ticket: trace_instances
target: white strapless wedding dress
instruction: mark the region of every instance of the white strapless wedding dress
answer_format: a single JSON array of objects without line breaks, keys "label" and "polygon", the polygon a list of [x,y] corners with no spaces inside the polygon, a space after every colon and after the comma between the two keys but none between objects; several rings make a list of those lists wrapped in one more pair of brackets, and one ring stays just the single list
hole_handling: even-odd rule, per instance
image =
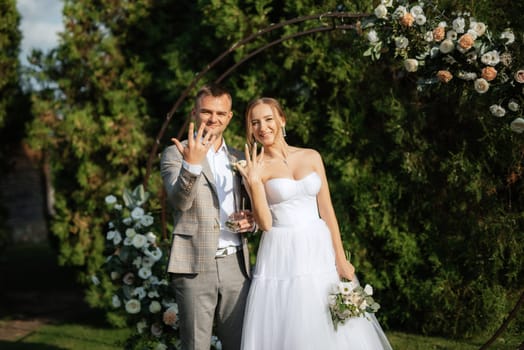
[{"label": "white strapless wedding dress", "polygon": [[268,200],[273,217],[273,226],[271,230],[263,233],[258,252],[247,304],[243,328],[242,350],[330,350],[334,349],[355,350],[369,350],[392,349],[378,322],[373,315],[351,319],[335,331],[330,315],[328,304],[328,294],[334,284],[340,281],[335,266],[334,252],[329,230],[324,221],[319,218],[316,196],[320,188],[321,182],[319,175],[314,172],[299,180],[277,178],[268,180],[265,185]]}]

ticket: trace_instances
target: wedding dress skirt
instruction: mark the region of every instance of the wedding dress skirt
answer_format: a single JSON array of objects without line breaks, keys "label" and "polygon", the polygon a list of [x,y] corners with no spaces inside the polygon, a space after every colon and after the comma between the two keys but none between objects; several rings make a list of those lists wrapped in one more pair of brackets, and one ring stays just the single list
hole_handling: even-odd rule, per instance
[{"label": "wedding dress skirt", "polygon": [[331,318],[328,305],[328,294],[339,279],[336,269],[333,246],[329,230],[324,221],[319,218],[316,197],[320,187],[320,178],[317,173],[312,173],[302,179],[298,180],[279,178],[268,180],[265,185],[268,200],[273,217],[273,226],[271,230],[263,233],[259,248],[246,308],[242,339],[242,350],[329,350],[333,349],[358,350],[392,349],[386,337],[374,316],[353,318],[335,330]]}]

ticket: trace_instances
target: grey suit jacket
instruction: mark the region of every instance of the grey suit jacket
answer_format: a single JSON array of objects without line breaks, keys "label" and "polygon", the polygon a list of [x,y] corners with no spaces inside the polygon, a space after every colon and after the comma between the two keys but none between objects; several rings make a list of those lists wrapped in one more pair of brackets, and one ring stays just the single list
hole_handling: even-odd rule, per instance
[{"label": "grey suit jacket", "polygon": [[[217,192],[213,174],[206,159],[202,165],[203,169],[200,175],[194,175],[182,167],[183,157],[174,144],[173,144],[164,150],[161,160],[161,172],[169,203],[173,209],[174,227],[170,255],[168,265],[168,272],[175,273],[195,273],[212,270],[215,265],[215,256],[218,244],[220,229],[220,216]],[[249,203],[246,192],[242,188],[240,175],[234,174],[234,186],[235,196],[239,201],[244,198],[245,203]],[[244,255],[244,262],[247,274],[250,273],[248,248],[245,236],[241,235],[242,246]],[[228,147],[230,162],[231,164],[244,157],[242,152]]]}]

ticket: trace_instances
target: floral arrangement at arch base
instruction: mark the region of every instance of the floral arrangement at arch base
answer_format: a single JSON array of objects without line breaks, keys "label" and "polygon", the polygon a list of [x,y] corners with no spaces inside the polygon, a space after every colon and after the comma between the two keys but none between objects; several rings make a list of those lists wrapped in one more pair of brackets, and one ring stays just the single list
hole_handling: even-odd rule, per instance
[{"label": "floral arrangement at arch base", "polygon": [[381,0],[379,5],[375,8],[372,16],[362,21],[361,28],[368,42],[368,48],[364,54],[374,60],[379,60],[384,53],[393,53],[394,58],[401,60],[405,71],[419,75],[418,85],[420,89],[436,84],[461,84],[467,91],[491,100],[489,110],[490,114],[498,118],[511,117],[510,129],[518,134],[524,132],[524,64],[518,52],[518,46],[522,47],[524,37],[521,32],[518,36],[509,28],[498,34],[491,33],[488,25],[465,12],[452,13],[452,17],[447,17],[431,1],[417,2]]},{"label": "floral arrangement at arch base", "polygon": [[[107,226],[106,237],[106,245],[107,257],[103,268],[113,284],[114,292],[111,299],[111,312],[121,315],[133,331],[131,335],[126,341],[125,349],[148,349],[161,350],[180,349],[178,314],[178,308],[168,281],[167,270],[167,259],[169,252],[169,242],[161,241],[156,233],[155,219],[151,212],[146,212],[149,195],[141,185],[132,190],[124,190],[121,203],[114,195],[105,196],[105,203],[109,209],[110,219]],[[221,344],[217,337],[213,336],[211,340],[213,349],[221,350]],[[97,278],[93,275],[93,282],[97,284]]]}]

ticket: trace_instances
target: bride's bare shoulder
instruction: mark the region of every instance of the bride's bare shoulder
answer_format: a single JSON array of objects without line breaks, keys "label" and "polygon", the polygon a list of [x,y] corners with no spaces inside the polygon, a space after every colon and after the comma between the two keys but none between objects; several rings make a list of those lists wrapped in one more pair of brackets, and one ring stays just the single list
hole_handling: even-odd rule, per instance
[{"label": "bride's bare shoulder", "polygon": [[319,158],[320,156],[319,152],[314,149],[310,148],[294,147],[290,147],[290,153],[291,153],[299,157],[310,157]]}]

